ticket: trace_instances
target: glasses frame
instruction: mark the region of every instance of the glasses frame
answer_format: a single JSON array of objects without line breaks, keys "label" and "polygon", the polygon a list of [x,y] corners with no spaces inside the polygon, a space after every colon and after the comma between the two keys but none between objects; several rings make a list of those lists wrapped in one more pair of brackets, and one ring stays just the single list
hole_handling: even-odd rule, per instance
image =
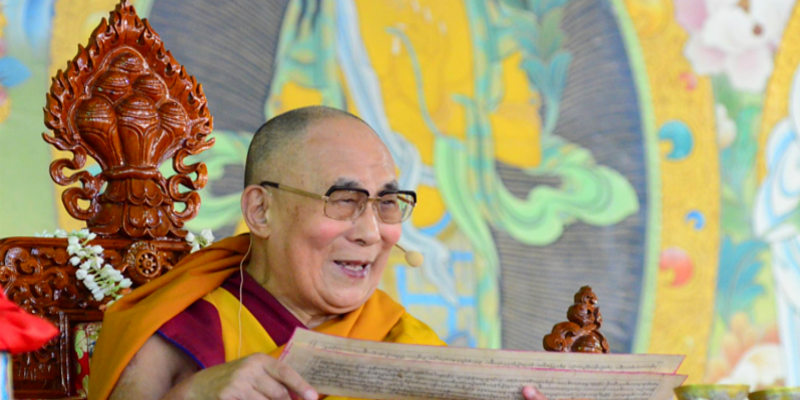
[{"label": "glasses frame", "polygon": [[375,202],[379,201],[382,197],[370,197],[370,192],[364,189],[342,186],[333,186],[329,188],[325,195],[321,195],[285,185],[275,182],[267,181],[263,181],[258,184],[263,187],[270,187],[307,197],[324,201],[326,206],[330,199],[330,195],[337,190],[344,190],[364,193],[367,197],[367,205],[361,211],[346,219],[335,218],[330,216],[326,211],[327,207],[322,207],[326,216],[332,219],[339,220],[354,220],[361,216],[371,202],[375,210],[376,214],[381,221],[388,224],[396,224],[404,222],[410,218],[417,201],[417,197],[416,192],[408,190],[403,190],[389,191],[383,194],[402,194],[411,196],[414,200],[410,202],[402,198],[398,199],[407,203],[411,206],[411,210],[406,217],[399,221],[395,222],[389,222],[384,220],[380,212],[375,206]]}]

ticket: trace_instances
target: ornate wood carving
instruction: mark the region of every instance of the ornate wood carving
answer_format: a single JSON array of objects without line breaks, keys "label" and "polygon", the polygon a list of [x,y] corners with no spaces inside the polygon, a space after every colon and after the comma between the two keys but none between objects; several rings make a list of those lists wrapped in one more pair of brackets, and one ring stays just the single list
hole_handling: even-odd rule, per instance
[{"label": "ornate wood carving", "polygon": [[12,360],[13,364],[13,373],[15,398],[36,398],[38,394],[62,393],[66,394],[70,392],[71,382],[69,372],[72,364],[69,355],[69,322],[65,313],[61,312],[48,318],[59,328],[59,335],[37,351],[15,355]]},{"label": "ornate wood carving", "polygon": [[[183,238],[187,232],[180,228],[198,212],[200,197],[195,191],[207,183],[207,173],[204,163],[185,165],[185,158],[208,149],[214,140],[206,140],[212,129],[212,120],[202,88],[171,55],[146,20],[140,20],[130,2],[123,0],[111,14],[108,22],[104,19],[92,34],[87,47],[79,46],[78,54],[53,80],[45,109],[45,125],[53,131],[53,136],[43,135],[45,141],[61,150],[73,152],[73,159],[58,159],[51,164],[50,172],[54,182],[66,186],[79,182],[83,185],[65,190],[62,199],[67,210],[74,218],[87,221],[89,228],[98,235],[137,238]],[[84,169],[87,155],[97,161],[103,172],[94,176]],[[159,170],[161,164],[171,158],[176,174],[166,179]],[[88,200],[89,206],[82,210],[78,200]],[[177,212],[175,203],[185,203],[185,209]],[[67,176],[65,168],[78,171]],[[191,190],[184,192],[178,190],[181,185]]]},{"label": "ornate wood carving", "polygon": [[[47,318],[59,327],[60,335],[39,351],[15,356],[13,376],[16,398],[61,398],[75,395],[71,375],[74,367],[71,352],[74,341],[71,328],[77,323],[103,320],[100,309],[104,304],[94,300],[90,291],[75,278],[77,267],[70,264],[66,249],[68,244],[66,239],[18,237],[0,240],[0,287],[4,287],[7,297],[27,311]],[[135,288],[169,271],[175,263],[190,252],[189,243],[163,240],[139,241],[128,239],[95,239],[90,244],[104,247],[103,257],[106,261],[132,280]]]},{"label": "ornate wood carving", "polygon": [[124,261],[126,270],[132,281],[138,284],[143,284],[157,277],[170,270],[175,263],[181,258],[179,253],[159,251],[158,245],[148,242],[135,242],[127,251]]},{"label": "ornate wood carving", "polygon": [[[107,20],[103,20],[92,34],[86,47],[79,46],[78,54],[54,78],[46,100],[44,119],[53,136],[43,134],[44,140],[60,150],[71,152],[73,157],[55,160],[50,166],[51,178],[60,185],[69,186],[62,195],[64,206],[73,218],[85,221],[89,229],[99,236],[89,244],[103,246],[104,260],[132,280],[134,289],[167,272],[192,248],[183,239],[187,232],[181,228],[199,212],[200,196],[196,191],[207,183],[207,172],[204,163],[185,165],[185,159],[211,147],[212,120],[201,85],[175,60],[146,20],[141,20],[128,0],[122,0]],[[98,302],[75,276],[77,267],[70,264],[66,239],[24,237],[0,239],[0,283],[9,298],[26,310],[53,321],[60,329],[60,335],[39,351],[16,356],[13,373],[16,398],[44,399],[75,396],[72,328],[76,323],[101,321],[104,302]],[[95,176],[85,169],[88,155],[102,168]],[[168,160],[175,173],[164,177],[159,168]],[[89,201],[85,209],[78,201]]]},{"label": "ornate wood carving", "polygon": [[606,339],[599,330],[602,324],[602,317],[599,309],[596,305],[598,301],[597,297],[589,286],[584,286],[574,295],[574,303],[567,312],[568,321],[559,323],[554,326],[551,333],[545,336],[543,342],[544,349],[548,351],[567,352],[609,353],[609,345]]},{"label": "ornate wood carving", "polygon": [[[56,316],[59,310],[81,310],[98,309],[101,304],[93,300],[91,293],[78,280],[74,275],[78,268],[69,263],[69,257],[66,251],[67,243],[66,239],[30,238],[21,238],[0,239],[0,283],[9,299],[31,313],[46,316]],[[104,250],[103,257],[106,261],[132,280],[135,287],[144,284],[170,270],[174,264],[189,252],[190,245],[184,242],[162,241],[136,241],[128,239],[96,239],[89,244],[102,246]],[[157,260],[153,264],[148,260]]]}]

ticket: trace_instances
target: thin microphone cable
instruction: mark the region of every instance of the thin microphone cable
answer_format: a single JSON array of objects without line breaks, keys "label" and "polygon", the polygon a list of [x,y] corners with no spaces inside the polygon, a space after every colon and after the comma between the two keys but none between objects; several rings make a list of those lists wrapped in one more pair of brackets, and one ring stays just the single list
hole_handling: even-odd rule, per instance
[{"label": "thin microphone cable", "polygon": [[243,298],[243,283],[244,281],[243,264],[245,260],[249,255],[252,247],[252,239],[248,245],[248,249],[244,256],[240,262],[239,267],[240,280],[239,287],[238,321],[238,346],[237,359],[241,358],[242,352],[242,320]]}]

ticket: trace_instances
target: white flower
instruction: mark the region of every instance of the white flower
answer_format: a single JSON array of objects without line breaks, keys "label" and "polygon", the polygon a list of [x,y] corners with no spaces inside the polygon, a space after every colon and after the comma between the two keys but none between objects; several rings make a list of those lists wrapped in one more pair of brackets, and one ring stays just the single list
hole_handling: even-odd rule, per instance
[{"label": "white flower", "polygon": [[92,275],[88,275],[83,280],[84,284],[87,288],[88,289],[94,293],[95,291],[99,288],[97,284],[94,280],[94,276]]},{"label": "white flower", "polygon": [[773,344],[761,344],[753,347],[744,354],[729,376],[719,381],[720,384],[748,384],[753,391],[758,387],[769,387],[777,384],[786,378],[781,355],[781,349],[779,345]]},{"label": "white flower", "polygon": [[735,89],[752,92],[762,92],[773,69],[773,54],[779,43],[794,4],[794,0],[675,0],[676,20],[691,34],[684,51],[694,70],[700,75],[715,74],[726,74]]},{"label": "white flower", "polygon": [[737,134],[737,130],[735,122],[729,117],[726,107],[720,103],[715,105],[718,140],[720,149],[724,149],[730,146],[735,141]]},{"label": "white flower", "polygon": [[105,277],[114,281],[117,282],[122,279],[122,274],[111,266],[110,265],[106,265],[101,272]]},{"label": "white flower", "polygon": [[213,242],[214,238],[211,229],[203,229],[199,237],[191,232],[187,233],[185,239],[187,243],[191,244],[191,252],[194,252],[205,247],[209,245]]},{"label": "white flower", "polygon": [[34,233],[34,237],[41,237],[48,238],[53,237],[53,235],[49,233],[46,230],[40,233]]},{"label": "white flower", "polygon": [[209,229],[202,229],[201,234],[202,238],[205,239],[205,244],[206,246],[212,243],[214,239],[214,237],[211,230]]},{"label": "white flower", "polygon": [[[58,229],[53,236],[46,231],[36,236],[66,238],[68,245],[66,251],[70,255],[69,264],[78,267],[74,276],[83,283],[97,301],[101,301],[108,296],[115,300],[120,298],[119,290],[129,288],[133,285],[130,280],[124,277],[122,273],[109,264],[105,264],[105,260],[102,256],[104,249],[99,245],[89,245],[88,242],[97,238],[97,234],[91,232],[87,229],[75,230],[68,233],[62,229]],[[213,237],[210,232],[203,231],[203,237],[198,242],[203,242]]]}]

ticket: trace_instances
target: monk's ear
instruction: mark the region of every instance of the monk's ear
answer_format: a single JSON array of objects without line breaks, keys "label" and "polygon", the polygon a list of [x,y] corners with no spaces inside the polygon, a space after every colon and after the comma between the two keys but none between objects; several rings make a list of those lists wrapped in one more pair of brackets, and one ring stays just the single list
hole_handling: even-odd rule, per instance
[{"label": "monk's ear", "polygon": [[269,218],[272,208],[273,198],[270,192],[261,186],[257,185],[251,185],[246,187],[242,194],[241,203],[242,213],[245,221],[251,233],[261,238],[266,239],[270,236],[271,231]]}]

